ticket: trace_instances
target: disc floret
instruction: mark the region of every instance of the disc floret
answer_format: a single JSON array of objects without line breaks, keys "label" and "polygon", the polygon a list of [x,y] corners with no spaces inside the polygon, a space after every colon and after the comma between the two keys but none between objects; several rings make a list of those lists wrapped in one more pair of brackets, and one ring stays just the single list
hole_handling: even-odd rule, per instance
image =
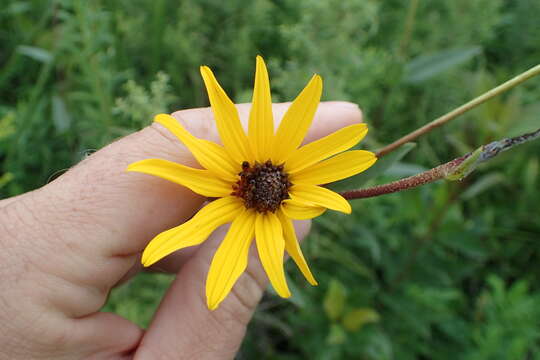
[{"label": "disc floret", "polygon": [[233,190],[232,194],[243,199],[245,207],[249,209],[253,209],[260,213],[275,212],[279,207],[282,201],[289,198],[288,191],[292,184],[288,179],[288,175],[284,170],[283,164],[275,165],[269,160],[264,163],[255,162],[252,166],[247,160],[242,163],[242,171],[238,174],[240,178],[233,186]]}]

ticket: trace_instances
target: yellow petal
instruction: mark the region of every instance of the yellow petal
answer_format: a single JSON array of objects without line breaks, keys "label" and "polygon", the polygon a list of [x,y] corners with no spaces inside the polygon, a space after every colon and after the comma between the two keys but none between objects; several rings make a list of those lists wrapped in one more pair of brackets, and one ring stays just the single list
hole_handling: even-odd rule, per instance
[{"label": "yellow petal", "polygon": [[267,275],[275,291],[282,297],[288,297],[291,295],[287,285],[284,272],[283,261],[285,244],[281,225],[279,220],[275,214],[268,212],[264,214],[258,213],[255,224],[255,230],[256,242],[260,260]]},{"label": "yellow petal", "polygon": [[255,83],[253,92],[252,107],[250,113],[248,131],[250,144],[256,160],[262,163],[269,159],[274,135],[272,108],[271,96],[270,91],[270,86],[266,66],[262,57],[257,56],[256,63]]},{"label": "yellow petal", "polygon": [[340,195],[332,191],[322,187],[313,185],[295,184],[290,189],[289,193],[292,199],[302,203],[320,206],[330,209],[350,214],[351,210],[350,204]]},{"label": "yellow petal", "polygon": [[282,202],[281,209],[287,217],[297,220],[302,220],[311,219],[315,217],[319,216],[326,211],[326,207],[307,205],[304,203],[289,199]]},{"label": "yellow petal", "polygon": [[142,255],[142,265],[149,266],[175,251],[202,243],[217,227],[229,222],[244,210],[243,204],[238,197],[228,196],[211,202],[205,206],[190,220],[181,225],[161,233],[154,238],[147,246]]},{"label": "yellow petal", "polygon": [[196,169],[179,164],[171,161],[160,159],[147,159],[133,163],[128,166],[127,171],[133,171],[157,176],[162,178],[184,186],[198,194],[209,197],[222,197],[230,195],[232,191],[232,184],[217,177],[211,172],[207,170]]},{"label": "yellow petal", "polygon": [[206,283],[206,287],[207,305],[210,310],[215,310],[224,298],[228,295],[236,281],[247,267],[249,248],[254,235],[256,214],[251,210],[246,210],[235,218],[227,234],[215,254],[211,263]]},{"label": "yellow petal", "polygon": [[303,146],[294,152],[284,165],[289,174],[295,173],[331,156],[346,150],[357,144],[367,133],[368,129],[366,124],[355,124],[343,128],[327,136]]},{"label": "yellow petal", "polygon": [[285,242],[285,248],[287,252],[292,258],[299,268],[304,276],[310,284],[314,286],[318,284],[313,276],[305,259],[296,236],[294,227],[291,220],[281,211],[278,211],[277,214],[283,228],[283,234]]},{"label": "yellow petal", "polygon": [[276,164],[284,163],[290,155],[300,146],[311,124],[321,97],[322,89],[322,78],[318,75],[314,75],[311,80],[290,106],[284,116],[276,133],[272,158]]},{"label": "yellow petal", "polygon": [[224,179],[229,180],[235,180],[240,169],[240,164],[234,162],[230,157],[223,147],[213,142],[206,140],[197,138],[192,135],[172,116],[165,114],[160,114],[155,116],[154,121],[164,126],[180,140],[190,151],[202,166],[218,175]]},{"label": "yellow petal", "polygon": [[329,159],[322,161],[296,173],[291,176],[291,182],[295,183],[310,184],[314,185],[325,184],[346,178],[361,172],[373,165],[377,159],[374,153],[362,150],[354,150],[339,154]]},{"label": "yellow petal", "polygon": [[242,127],[238,114],[237,108],[227,95],[220,85],[209,67],[205,66],[201,66],[200,71],[204,81],[216,122],[218,131],[225,148],[231,157],[239,163],[246,160],[248,161],[252,160],[247,137]]}]

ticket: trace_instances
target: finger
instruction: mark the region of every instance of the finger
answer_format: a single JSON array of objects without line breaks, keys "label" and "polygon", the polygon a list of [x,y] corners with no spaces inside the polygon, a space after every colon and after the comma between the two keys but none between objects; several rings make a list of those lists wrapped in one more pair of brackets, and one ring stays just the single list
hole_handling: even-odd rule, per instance
[{"label": "finger", "polygon": [[134,324],[115,314],[98,312],[89,316],[77,319],[68,319],[55,313],[45,310],[38,314],[24,314],[33,318],[34,321],[23,326],[24,322],[18,325],[20,314],[3,323],[1,343],[0,354],[0,359],[122,359],[132,359],[132,354],[141,341],[144,331]]},{"label": "finger", "polygon": [[[315,114],[313,122],[305,138],[304,143],[308,143],[348,125],[354,124],[362,121],[362,114],[358,106],[354,103],[338,101],[328,101],[320,103]],[[211,108],[199,108],[176,111],[171,115],[177,119],[193,134],[206,139],[221,143],[217,129],[214,124],[213,114]],[[272,109],[275,121],[274,128],[276,130],[291,102],[273,104]],[[251,107],[250,103],[236,104],[241,122],[246,132]]]},{"label": "finger", "polygon": [[69,336],[72,353],[70,358],[82,358],[81,354],[86,354],[85,358],[98,359],[131,359],[134,352],[143,337],[144,331],[136,325],[125,319],[117,315],[109,313],[100,312],[72,321],[77,322],[71,327],[72,331]]},{"label": "finger", "polygon": [[[342,127],[362,121],[362,115],[357,105],[352,103],[335,101],[336,102],[325,102],[321,103],[317,111],[312,125],[303,142],[308,143],[321,137],[338,130]],[[213,114],[211,108],[200,108],[176,111],[172,115],[176,118],[192,133],[201,135],[204,134],[204,138],[220,143],[220,138],[214,123]],[[192,247],[172,254],[151,267],[152,271],[176,273],[186,260],[190,258],[196,249],[196,247]],[[290,102],[273,104],[273,113],[276,120],[275,129],[280,122],[283,116],[289,107]],[[249,112],[251,108],[251,104],[237,104],[237,107],[241,121],[245,131],[247,131],[247,122],[249,118]],[[138,270],[142,267],[138,265]]]},{"label": "finger", "polygon": [[[266,275],[260,264],[255,248],[252,246],[247,270],[238,280],[230,294],[220,305],[218,309],[211,311],[206,307],[205,280],[214,253],[227,232],[228,228],[224,226],[215,231],[207,241],[201,245],[195,255],[183,266],[159,307],[152,322],[143,339],[137,353],[140,358],[209,359],[233,359],[244,336],[247,325],[268,283]],[[309,232],[310,221],[299,221],[295,225],[298,236],[302,238]]]},{"label": "finger", "polygon": [[[142,174],[124,172],[127,165],[135,161],[147,158],[163,158],[196,167],[195,159],[179,141],[157,123],[150,127],[121,139],[97,152],[48,185],[31,194],[29,204],[22,204],[21,214],[31,208],[34,217],[33,222],[40,225],[30,229],[24,228],[26,240],[20,242],[23,252],[27,248],[39,249],[31,260],[40,265],[42,271],[64,277],[73,284],[84,284],[95,291],[82,302],[73,299],[70,305],[70,315],[83,316],[100,307],[109,288],[118,282],[138,260],[140,253],[149,241],[160,232],[184,222],[199,208],[204,199],[185,188],[162,179]],[[336,129],[361,120],[361,113],[355,105],[346,103],[321,103],[308,137],[312,139],[326,135]],[[175,113],[192,133],[201,138],[216,139],[216,132],[210,109],[206,108]],[[275,118],[279,121],[288,104],[275,104]],[[239,105],[240,114],[244,119],[249,109],[249,105]],[[65,304],[71,299],[61,298],[59,294],[51,294],[59,297],[54,302]],[[36,248],[36,239],[42,239],[44,233],[51,235]],[[42,260],[44,255],[48,260],[45,264]],[[17,201],[7,206],[17,205]]]},{"label": "finger", "polygon": [[[151,157],[172,160],[186,165],[197,166],[196,161],[186,148],[171,134],[159,124],[154,125],[118,141],[100,150],[44,188],[54,198],[56,204],[69,204],[75,214],[62,214],[63,218],[67,215],[85,216],[89,219],[88,224],[81,224],[80,232],[92,240],[92,246],[112,255],[121,255],[134,254],[142,250],[150,238],[167,228],[177,225],[192,215],[202,203],[203,198],[187,189],[159,178],[143,174],[124,172],[127,165],[135,161]],[[361,113],[356,105],[342,102],[328,102],[320,105],[311,128],[306,138],[310,140],[321,137],[349,124],[361,121]],[[197,137],[219,141],[210,108],[203,108],[176,112],[175,116]],[[279,122],[289,103],[274,105],[276,122]],[[246,122],[250,104],[243,104],[238,106],[241,119]],[[95,225],[100,225],[100,233],[95,233]],[[75,216],[67,216],[70,220]]]}]

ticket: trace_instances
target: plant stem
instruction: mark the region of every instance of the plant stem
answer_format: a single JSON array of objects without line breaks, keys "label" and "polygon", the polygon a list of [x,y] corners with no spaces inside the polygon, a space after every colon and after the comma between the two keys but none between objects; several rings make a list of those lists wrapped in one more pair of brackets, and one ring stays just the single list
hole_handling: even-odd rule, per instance
[{"label": "plant stem", "polygon": [[452,173],[464,160],[471,156],[470,153],[463,156],[424,172],[386,184],[376,186],[364,189],[352,190],[339,193],[346,199],[356,199],[373,197],[396,192],[416,187],[422,185],[444,178]]},{"label": "plant stem", "polygon": [[462,114],[498,95],[507,91],[525,81],[535,76],[540,74],[540,64],[539,64],[513,78],[466,103],[446,114],[438,118],[416,130],[408,134],[379,150],[376,154],[378,158],[379,158],[393,151],[405,143],[411,141],[424,134],[429,132],[435,128],[440,126]]},{"label": "plant stem", "polygon": [[507,138],[489,143],[480,147],[475,151],[467,154],[419,174],[398,180],[393,182],[364,189],[351,190],[340,193],[344,198],[349,200],[356,199],[373,197],[409,189],[445,178],[449,180],[460,180],[469,174],[480,164],[493,158],[502,152],[506,151],[516,146],[535,139],[540,138],[540,129],[536,129],[538,130],[511,138]]},{"label": "plant stem", "polygon": [[401,58],[405,58],[407,54],[408,45],[412,36],[417,10],[419,4],[419,0],[410,0],[408,8],[404,28],[403,35],[400,42],[398,50],[398,54]]}]

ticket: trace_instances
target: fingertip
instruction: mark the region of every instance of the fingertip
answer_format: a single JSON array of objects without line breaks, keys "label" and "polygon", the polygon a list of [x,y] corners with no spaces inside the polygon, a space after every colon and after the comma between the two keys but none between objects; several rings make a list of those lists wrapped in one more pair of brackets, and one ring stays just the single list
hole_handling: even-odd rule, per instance
[{"label": "fingertip", "polygon": [[357,104],[351,102],[339,101],[328,101],[324,102],[321,102],[317,111],[316,116],[317,116],[326,120],[332,120],[333,122],[340,123],[342,127],[349,125],[358,123],[362,123],[363,117],[362,111]]},{"label": "fingertip", "polygon": [[[304,144],[325,136],[342,128],[349,125],[362,123],[362,112],[358,105],[354,103],[343,101],[327,101],[325,102],[320,102],[311,127],[308,132],[304,141]],[[219,143],[221,142],[215,125],[211,108],[200,108],[180,110],[171,114],[171,116],[181,123],[188,131],[197,137],[213,141]],[[277,128],[283,116],[291,104],[290,102],[272,104],[272,111],[274,116],[275,126]],[[236,104],[239,116],[245,130],[247,130],[247,124],[251,107],[251,103],[245,103],[241,104]],[[322,79],[319,75],[315,74],[320,80],[322,86]]]},{"label": "fingertip", "polygon": [[79,351],[87,352],[89,357],[108,358],[119,358],[125,354],[132,353],[140,343],[144,334],[144,330],[127,320],[115,314],[103,312],[99,312],[75,320],[76,324],[71,334],[74,339],[79,345]]},{"label": "fingertip", "polygon": [[330,134],[346,126],[357,124],[362,124],[362,112],[356,103],[341,101],[328,101],[320,103],[311,127],[304,141],[305,144]]}]

